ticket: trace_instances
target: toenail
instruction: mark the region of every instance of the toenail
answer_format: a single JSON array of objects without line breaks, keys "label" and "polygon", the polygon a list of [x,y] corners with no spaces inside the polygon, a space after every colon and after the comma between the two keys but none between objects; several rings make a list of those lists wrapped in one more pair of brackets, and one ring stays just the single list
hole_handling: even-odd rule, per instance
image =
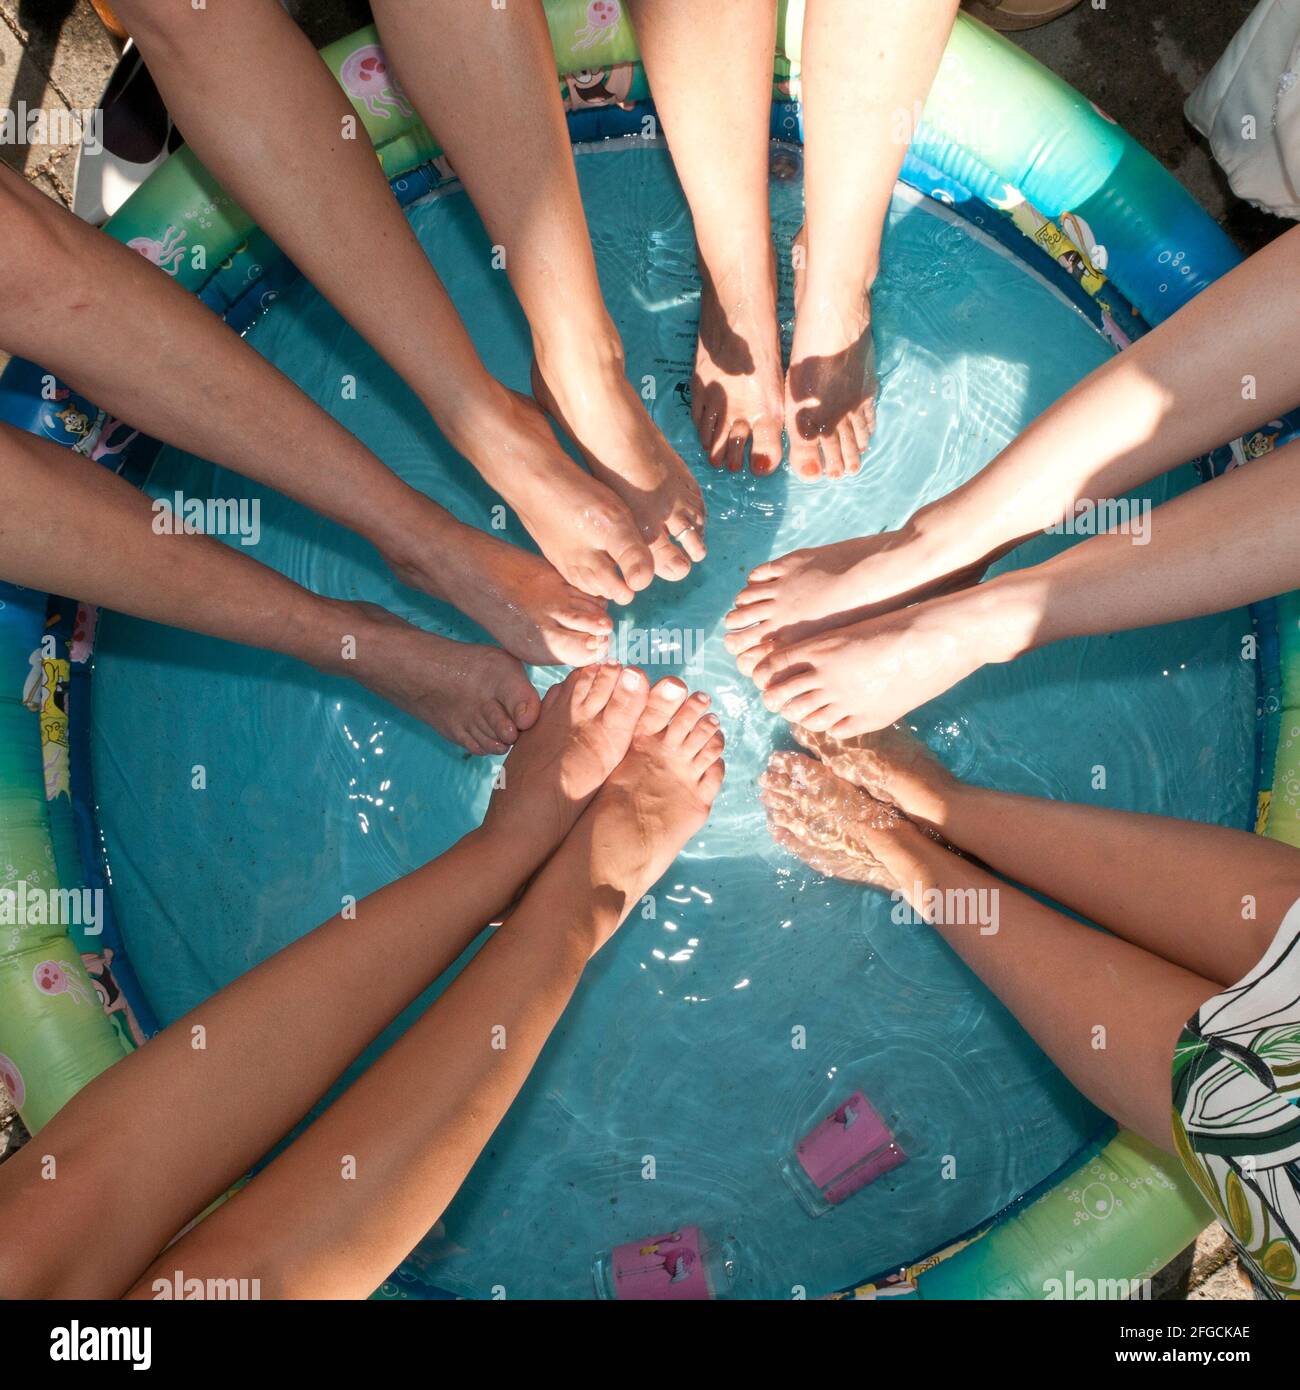
[{"label": "toenail", "polygon": [[621,677],[621,683],[626,689],[633,690],[638,688],[640,684],[640,677],[638,672],[632,668],[628,668],[623,670]]},{"label": "toenail", "polygon": [[686,697],[687,691],[685,686],[680,686],[675,684],[670,686],[664,693],[665,697],[674,701],[678,701]]}]

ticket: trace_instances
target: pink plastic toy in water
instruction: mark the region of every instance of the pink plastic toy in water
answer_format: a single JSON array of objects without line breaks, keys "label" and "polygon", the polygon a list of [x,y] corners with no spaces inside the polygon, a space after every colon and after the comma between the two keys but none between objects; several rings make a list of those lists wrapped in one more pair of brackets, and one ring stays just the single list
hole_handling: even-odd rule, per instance
[{"label": "pink plastic toy in water", "polygon": [[612,1285],[612,1297],[621,1300],[707,1300],[714,1296],[707,1273],[705,1255],[699,1227],[685,1226],[671,1233],[628,1243],[614,1248],[608,1257],[608,1283]]},{"label": "pink plastic toy in water", "polygon": [[907,1160],[894,1134],[860,1089],[817,1125],[796,1145],[795,1164],[787,1165],[785,1174],[809,1209],[819,1215]]}]

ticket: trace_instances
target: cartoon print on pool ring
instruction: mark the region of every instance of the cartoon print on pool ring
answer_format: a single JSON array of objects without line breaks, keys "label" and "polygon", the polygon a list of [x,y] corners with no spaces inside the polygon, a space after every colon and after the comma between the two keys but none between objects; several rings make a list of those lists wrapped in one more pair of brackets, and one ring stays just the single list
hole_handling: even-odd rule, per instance
[{"label": "cartoon print on pool ring", "polygon": [[100,462],[112,455],[121,455],[139,435],[139,431],[126,423],[110,416],[105,418],[89,454],[92,461]]},{"label": "cartoon print on pool ring", "polygon": [[1122,1205],[1105,1182],[1094,1181],[1084,1188],[1078,1199],[1081,1205],[1079,1220],[1104,1220],[1110,1216],[1117,1206]]},{"label": "cartoon print on pool ring", "polygon": [[[1061,229],[1080,251],[1084,271],[1100,276],[1105,274],[1108,264],[1108,253],[1105,246],[1098,241],[1090,224],[1075,212],[1067,211],[1059,219]],[[1084,272],[1072,270],[1073,275],[1079,276]]]},{"label": "cartoon print on pool ring", "polygon": [[187,229],[169,225],[161,240],[142,236],[129,239],[127,246],[173,277],[178,273],[186,248]]},{"label": "cartoon print on pool ring", "polygon": [[92,654],[99,610],[96,606],[82,602],[78,604],[69,645],[69,659],[71,663],[84,664]]},{"label": "cartoon print on pool ring", "polygon": [[585,24],[576,31],[573,44],[574,50],[584,50],[595,46],[613,33],[618,27],[622,18],[621,10],[618,0],[590,0],[585,13]]},{"label": "cartoon print on pool ring", "polygon": [[65,995],[76,1004],[92,1004],[93,995],[81,982],[70,963],[49,959],[38,964],[33,971],[33,983],[40,992],[48,996]]},{"label": "cartoon print on pool ring", "polygon": [[232,268],[237,258],[248,249],[249,243],[246,238],[232,249],[230,253],[225,257],[218,267],[219,271],[226,272]]},{"label": "cartoon print on pool ring", "polygon": [[413,108],[396,78],[390,71],[383,51],[377,44],[367,44],[355,50],[345,59],[340,68],[339,78],[349,96],[361,102],[371,116],[389,120],[394,107],[404,118],[414,115]]},{"label": "cartoon print on pool ring", "polygon": [[1101,315],[1103,336],[1117,348],[1123,350],[1131,346],[1133,340],[1125,330],[1120,327],[1107,307],[1103,305]]},{"label": "cartoon print on pool ring", "polygon": [[636,104],[629,99],[634,73],[634,64],[619,64],[605,68],[580,70],[568,75],[565,80],[564,106],[571,111],[614,104],[624,110],[632,110]]},{"label": "cartoon print on pool ring", "polygon": [[74,446],[80,443],[91,431],[95,415],[87,404],[76,397],[66,388],[58,387],[54,393],[54,404],[61,403],[62,409],[54,410],[50,403],[42,407],[39,418],[42,432],[57,443]]},{"label": "cartoon print on pool ring", "polygon": [[0,1083],[7,1092],[14,1107],[21,1110],[26,1098],[25,1083],[19,1068],[8,1055],[0,1053]]},{"label": "cartoon print on pool ring", "polygon": [[60,658],[45,658],[39,648],[31,657],[31,670],[24,685],[23,702],[29,708],[38,711],[47,800],[53,800],[62,795],[71,795],[67,706],[67,695],[70,671],[67,660]]},{"label": "cartoon print on pool ring", "polygon": [[89,976],[99,1002],[115,1027],[121,1027],[138,1047],[143,1045],[146,1039],[129,1003],[118,985],[111,968],[114,955],[112,948],[105,948],[102,954],[83,952],[81,958]]},{"label": "cartoon print on pool ring", "polygon": [[1227,446],[1230,456],[1223,472],[1232,471],[1273,451],[1286,427],[1286,421],[1274,419],[1252,433],[1234,440]]},{"label": "cartoon print on pool ring", "polygon": [[1256,431],[1248,437],[1243,437],[1242,443],[1245,460],[1248,461],[1262,457],[1272,451],[1285,426],[1283,421],[1277,420]]}]

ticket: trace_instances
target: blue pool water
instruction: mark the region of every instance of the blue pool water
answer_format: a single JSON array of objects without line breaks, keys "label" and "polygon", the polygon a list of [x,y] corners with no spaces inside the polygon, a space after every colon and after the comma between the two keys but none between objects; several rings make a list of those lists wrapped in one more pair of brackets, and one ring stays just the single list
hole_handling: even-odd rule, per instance
[{"label": "blue pool water", "polygon": [[[581,153],[578,162],[603,282],[636,380],[654,378],[654,416],[702,481],[710,511],[710,559],[679,586],[656,584],[623,615],[632,626],[680,632],[691,661],[658,666],[710,691],[728,734],[728,780],[709,824],[657,889],[655,918],[634,917],[594,963],[519,1101],[418,1259],[435,1283],[472,1295],[588,1297],[594,1252],[687,1221],[736,1241],[740,1295],[818,1294],[921,1255],[996,1213],[1051,1174],[1107,1125],[928,928],[894,925],[880,896],[816,876],[771,844],[753,784],[771,750],[791,743],[722,650],[721,619],[751,566],[790,549],[891,527],[983,466],[1019,429],[1112,351],[1084,317],[1042,279],[937,205],[899,193],[892,213],[875,310],[883,380],[878,433],[865,471],[853,481],[816,485],[711,472],[699,451],[684,398],[694,344],[696,285],[690,224],[664,150],[639,142]],[[481,818],[494,771],[364,692],[281,659],[113,615],[102,623],[93,701],[95,770],[114,896],[135,965],[162,1020],[169,1021],[340,907],[439,853]],[[912,719],[958,774],[1017,791],[1242,826],[1250,824],[1255,681],[1239,650],[1247,615],[1237,612],[1192,623],[1062,644],[970,678]],[[253,328],[252,343],[412,482],[483,527],[494,499],[447,447],[411,395],[306,284],[298,281]],[[167,451],[152,474],[151,491],[263,499],[259,559],[321,592],[377,602],[453,637],[481,636],[453,612],[396,584],[364,542],[282,498],[194,458]],[[859,1086],[908,1130],[911,1160],[815,1223],[786,1188],[777,1165],[803,1131]],[[527,330],[463,193],[414,207],[409,216],[495,374],[527,390]],[[800,219],[801,187],[795,178],[772,186],[781,261]],[[1041,537],[1013,558],[1037,562],[1064,542]],[[1190,467],[1149,493],[1157,503],[1193,481]],[[193,764],[208,768],[207,791],[190,790]],[[356,401],[339,398],[345,372],[359,381]]]}]

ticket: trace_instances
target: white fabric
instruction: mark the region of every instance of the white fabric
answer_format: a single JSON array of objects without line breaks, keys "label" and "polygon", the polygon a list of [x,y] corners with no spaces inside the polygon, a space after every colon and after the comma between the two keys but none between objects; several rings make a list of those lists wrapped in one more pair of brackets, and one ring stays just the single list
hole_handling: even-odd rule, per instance
[{"label": "white fabric", "polygon": [[1275,214],[1300,220],[1300,0],[1261,0],[1217,64],[1188,99],[1185,108],[1188,120],[1206,136],[1236,195]]}]

